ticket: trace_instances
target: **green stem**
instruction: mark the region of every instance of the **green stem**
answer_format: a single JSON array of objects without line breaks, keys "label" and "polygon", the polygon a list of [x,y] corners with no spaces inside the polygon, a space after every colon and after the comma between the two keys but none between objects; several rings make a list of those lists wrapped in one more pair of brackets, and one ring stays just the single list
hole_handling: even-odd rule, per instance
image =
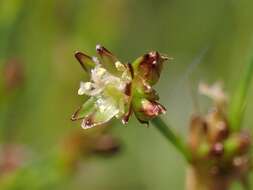
[{"label": "green stem", "polygon": [[185,143],[182,140],[182,138],[175,134],[173,130],[159,117],[157,117],[152,120],[151,121],[151,122],[160,132],[169,142],[173,144],[176,149],[181,153],[188,162],[190,162],[190,154]]},{"label": "green stem", "polygon": [[253,57],[247,66],[244,74],[243,74],[238,87],[231,102],[231,105],[229,115],[229,119],[232,131],[238,131],[241,127],[241,123],[243,118],[246,105],[246,101],[248,93],[248,92],[252,78],[253,72]]}]

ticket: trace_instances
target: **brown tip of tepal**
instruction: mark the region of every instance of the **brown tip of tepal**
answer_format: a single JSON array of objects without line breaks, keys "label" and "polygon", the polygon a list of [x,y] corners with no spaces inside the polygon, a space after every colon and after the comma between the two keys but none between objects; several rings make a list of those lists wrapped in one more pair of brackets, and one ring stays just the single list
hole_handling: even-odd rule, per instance
[{"label": "brown tip of tepal", "polygon": [[96,47],[96,51],[101,51],[103,48],[103,46],[99,44],[97,44]]},{"label": "brown tip of tepal", "polygon": [[82,57],[83,53],[80,51],[75,51],[74,55],[76,59],[79,59],[81,55]]},{"label": "brown tip of tepal", "polygon": [[102,45],[98,44],[97,46],[96,44],[96,50],[98,54],[103,55],[107,54],[108,55],[112,55],[112,53],[104,47]]}]

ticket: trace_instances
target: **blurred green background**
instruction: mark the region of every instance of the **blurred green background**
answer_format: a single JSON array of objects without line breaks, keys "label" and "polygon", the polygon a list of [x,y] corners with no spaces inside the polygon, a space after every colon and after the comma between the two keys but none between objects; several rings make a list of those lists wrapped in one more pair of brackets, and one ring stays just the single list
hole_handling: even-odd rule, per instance
[{"label": "blurred green background", "polygon": [[[72,154],[70,150],[59,148],[59,144],[70,134],[75,131],[83,137],[92,136],[96,131],[88,132],[81,129],[79,123],[70,121],[70,117],[77,107],[83,103],[84,98],[77,95],[80,80],[85,80],[86,76],[73,55],[76,50],[81,50],[90,55],[95,55],[95,45],[99,43],[111,50],[124,62],[131,61],[148,51],[153,50],[165,53],[175,59],[166,65],[159,83],[156,88],[160,94],[162,104],[166,106],[168,111],[164,118],[171,123],[176,130],[184,135],[187,133],[189,119],[194,110],[194,104],[192,99],[196,96],[200,103],[202,111],[206,111],[208,102],[195,94],[199,80],[211,83],[221,79],[224,83],[227,91],[231,94],[235,88],[241,73],[253,52],[253,2],[249,0],[74,0],[0,0],[0,6],[0,140],[2,149],[10,150],[11,154],[21,166],[5,172],[0,166],[0,189],[49,189],[128,190],[155,190],[184,189],[184,183],[186,163],[171,145],[167,143],[153,127],[145,128],[132,117],[128,127],[123,127],[118,120],[114,122],[110,129],[110,133],[119,138],[121,145],[121,152],[111,157],[103,157],[86,153],[74,171],[66,172],[60,164],[64,154]],[[248,127],[253,123],[253,101],[249,99],[244,125]],[[1,152],[0,161],[4,162],[3,150]]]}]

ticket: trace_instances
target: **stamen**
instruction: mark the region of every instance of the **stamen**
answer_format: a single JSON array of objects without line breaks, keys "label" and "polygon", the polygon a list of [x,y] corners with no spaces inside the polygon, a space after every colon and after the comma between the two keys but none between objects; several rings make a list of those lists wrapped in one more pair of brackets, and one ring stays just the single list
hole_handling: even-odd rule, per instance
[{"label": "stamen", "polygon": [[116,68],[120,71],[125,71],[126,69],[124,65],[119,61],[115,62],[115,64]]}]

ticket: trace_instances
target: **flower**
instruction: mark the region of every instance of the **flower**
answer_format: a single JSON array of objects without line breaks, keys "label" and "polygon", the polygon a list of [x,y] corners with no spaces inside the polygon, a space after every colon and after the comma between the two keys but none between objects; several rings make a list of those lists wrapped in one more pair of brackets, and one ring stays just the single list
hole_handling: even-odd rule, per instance
[{"label": "flower", "polygon": [[216,106],[220,107],[224,107],[226,104],[228,100],[228,97],[226,93],[224,92],[222,83],[221,82],[217,82],[212,85],[209,85],[203,82],[199,84],[199,93],[203,95],[205,95],[213,100],[216,105]]},{"label": "flower", "polygon": [[86,95],[90,97],[72,116],[72,120],[82,120],[81,126],[85,129],[105,124],[115,117],[122,120],[123,124],[127,123],[131,114],[134,113],[139,121],[143,123],[148,123],[149,120],[165,112],[165,108],[157,102],[159,98],[152,86],[158,82],[162,68],[163,62],[168,59],[166,56],[161,55],[157,52],[150,52],[140,57],[131,64],[124,64],[108,50],[100,45],[96,45],[96,50],[99,56],[97,57],[92,57],[80,52],[76,52],[75,56],[83,68],[89,75],[91,81],[85,82],[81,82],[78,92],[79,95]]}]

